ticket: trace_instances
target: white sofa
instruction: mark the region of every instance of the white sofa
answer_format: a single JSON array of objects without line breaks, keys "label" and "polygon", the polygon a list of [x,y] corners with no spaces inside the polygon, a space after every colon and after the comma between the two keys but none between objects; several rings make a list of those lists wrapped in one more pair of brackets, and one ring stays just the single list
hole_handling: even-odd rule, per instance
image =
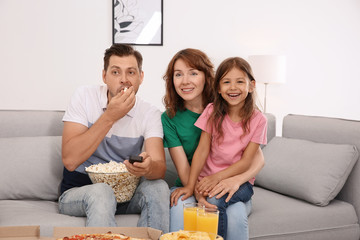
[{"label": "white sofa", "polygon": [[[360,216],[360,165],[355,161],[359,158],[356,149],[360,149],[360,122],[339,119],[292,115],[285,116],[283,124],[283,138],[275,137],[275,119],[273,115],[267,114],[269,124],[268,129],[269,144],[263,148],[266,164],[257,178],[254,189],[253,209],[249,219],[250,239],[359,239],[360,233],[358,216]],[[51,111],[1,110],[0,115],[0,226],[40,225],[40,236],[52,236],[53,226],[85,226],[85,218],[67,216],[58,213],[57,201],[63,168],[61,156],[62,111]],[[333,163],[321,165],[320,160],[327,146],[338,155],[335,160],[329,159],[336,163],[335,169],[326,167]],[[140,215],[116,215],[118,226],[135,226]],[[176,171],[167,152],[167,167],[166,180],[171,187],[176,177]],[[339,168],[343,169],[342,158],[348,166],[340,177],[331,175]],[[334,182],[336,189],[331,189],[332,196],[326,195],[326,182]],[[327,143],[328,145],[311,148],[314,142]],[[289,161],[296,163],[308,162],[305,166],[300,164],[294,169]],[[306,161],[302,161],[303,148],[307,152]],[[298,180],[297,170],[302,171],[302,179]],[[348,155],[341,157],[344,151],[349,151]],[[299,149],[299,154],[291,153]],[[324,200],[324,194],[326,199],[319,204],[318,200]],[[351,152],[356,159],[351,159]],[[314,181],[315,174],[319,180]],[[336,149],[340,143],[340,150]]]}]

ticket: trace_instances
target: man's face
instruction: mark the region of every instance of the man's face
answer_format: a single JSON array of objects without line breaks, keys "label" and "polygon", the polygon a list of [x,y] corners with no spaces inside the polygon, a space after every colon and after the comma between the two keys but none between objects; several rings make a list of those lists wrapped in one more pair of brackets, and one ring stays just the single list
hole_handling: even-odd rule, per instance
[{"label": "man's face", "polygon": [[138,66],[135,56],[127,56],[121,57],[114,55],[109,58],[109,65],[107,69],[103,71],[103,81],[108,87],[109,92],[108,97],[109,101],[122,90],[126,87],[127,88],[133,86],[135,92],[137,92],[141,83],[142,83],[144,75],[143,72],[140,72]]}]

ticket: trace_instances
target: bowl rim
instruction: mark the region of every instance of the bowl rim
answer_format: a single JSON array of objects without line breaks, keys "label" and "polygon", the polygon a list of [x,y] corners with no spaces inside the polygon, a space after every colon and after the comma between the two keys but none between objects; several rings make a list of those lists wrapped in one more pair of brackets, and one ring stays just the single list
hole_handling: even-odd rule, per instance
[{"label": "bowl rim", "polygon": [[112,174],[127,173],[131,173],[127,171],[113,172],[107,172],[109,173],[101,172],[97,172],[86,170],[84,171],[88,173],[101,174]]}]

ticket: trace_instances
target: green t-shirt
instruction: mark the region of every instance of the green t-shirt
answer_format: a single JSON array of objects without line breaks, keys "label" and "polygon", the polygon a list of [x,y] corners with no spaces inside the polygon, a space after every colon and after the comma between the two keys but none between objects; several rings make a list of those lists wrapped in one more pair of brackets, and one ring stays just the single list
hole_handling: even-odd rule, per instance
[{"label": "green t-shirt", "polygon": [[[200,115],[187,109],[183,111],[178,111],[172,119],[164,112],[161,117],[164,133],[164,147],[170,148],[173,147],[182,146],[185,152],[185,153],[190,165],[192,160],[193,155],[198,145],[200,137],[202,130],[195,126],[194,124]],[[179,178],[178,177],[174,185],[179,187],[183,186]]]}]

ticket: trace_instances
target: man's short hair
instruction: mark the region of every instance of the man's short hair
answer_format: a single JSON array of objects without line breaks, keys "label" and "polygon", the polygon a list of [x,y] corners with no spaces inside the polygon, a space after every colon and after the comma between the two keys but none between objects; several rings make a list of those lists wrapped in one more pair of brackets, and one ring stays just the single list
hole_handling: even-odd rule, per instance
[{"label": "man's short hair", "polygon": [[109,65],[109,60],[112,55],[115,55],[120,57],[129,56],[133,56],[136,58],[138,66],[140,72],[142,72],[142,63],[143,59],[141,54],[131,46],[130,45],[122,44],[113,44],[111,47],[105,50],[104,59],[104,70],[106,71]]}]

